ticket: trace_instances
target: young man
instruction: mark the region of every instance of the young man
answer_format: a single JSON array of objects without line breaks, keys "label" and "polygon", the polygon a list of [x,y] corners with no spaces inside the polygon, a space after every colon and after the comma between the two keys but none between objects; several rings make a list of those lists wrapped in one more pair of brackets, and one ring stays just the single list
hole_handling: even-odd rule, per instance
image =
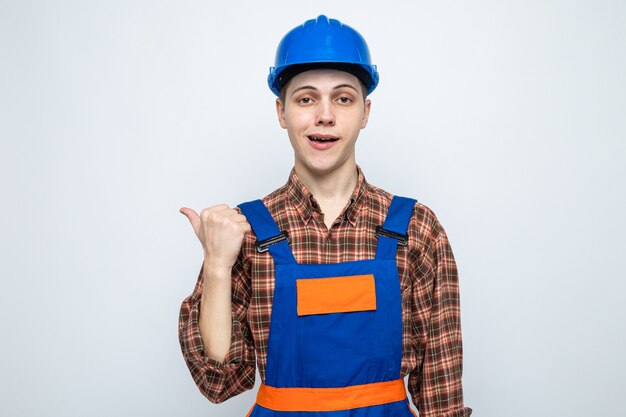
[{"label": "young man", "polygon": [[287,184],[262,199],[245,203],[236,208],[220,205],[203,209],[199,215],[189,207],[180,210],[189,220],[206,254],[194,292],[182,304],[178,331],[184,358],[200,391],[216,404],[253,387],[257,362],[262,384],[249,416],[330,417],[413,416],[406,395],[403,376],[409,375],[408,389],[422,417],[468,417],[472,410],[462,405],[462,351],[457,270],[446,234],[431,210],[411,199],[394,196],[367,183],[355,159],[355,144],[360,131],[367,125],[371,102],[367,97],[377,85],[378,75],[364,40],[354,29],[321,15],[292,30],[282,39],[268,80],[270,88],[278,97],[276,107],[279,123],[287,131],[296,159]]}]

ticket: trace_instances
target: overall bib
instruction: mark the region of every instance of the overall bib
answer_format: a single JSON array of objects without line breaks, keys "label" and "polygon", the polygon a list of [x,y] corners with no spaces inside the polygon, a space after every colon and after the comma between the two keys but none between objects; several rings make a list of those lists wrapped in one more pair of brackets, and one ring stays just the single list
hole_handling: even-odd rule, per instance
[{"label": "overall bib", "polygon": [[247,415],[251,417],[415,417],[409,405],[403,380],[400,373],[402,354],[402,313],[400,281],[395,259],[398,244],[407,245],[407,229],[416,200],[395,196],[392,201],[384,224],[371,231],[378,237],[375,259],[333,264],[298,264],[290,248],[287,233],[281,231],[260,199],[239,205],[257,237],[257,251],[262,252],[268,251],[275,261],[275,285],[270,327],[265,381],[260,387],[255,404]]}]

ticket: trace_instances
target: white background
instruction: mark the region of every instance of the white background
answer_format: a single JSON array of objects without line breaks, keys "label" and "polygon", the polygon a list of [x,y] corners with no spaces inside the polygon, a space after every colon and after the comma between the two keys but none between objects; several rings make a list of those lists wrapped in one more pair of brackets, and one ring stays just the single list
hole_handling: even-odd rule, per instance
[{"label": "white background", "polygon": [[223,202],[233,205],[265,195],[285,183],[294,159],[285,133],[278,125],[266,79],[279,40],[291,28],[322,13],[354,26],[366,37],[382,78],[374,94],[370,123],[359,138],[357,158],[368,181],[393,193],[416,197],[435,211],[451,239],[460,271],[465,362],[464,375],[465,400],[478,416],[605,416],[623,413],[626,336],[624,252],[626,203],[626,4],[622,1],[265,1],[0,1],[0,91],[1,277],[0,416],[244,416],[254,400],[254,391],[214,406],[199,394],[183,361],[176,336],[179,304],[192,290],[202,261],[201,247],[179,207],[201,208]]}]

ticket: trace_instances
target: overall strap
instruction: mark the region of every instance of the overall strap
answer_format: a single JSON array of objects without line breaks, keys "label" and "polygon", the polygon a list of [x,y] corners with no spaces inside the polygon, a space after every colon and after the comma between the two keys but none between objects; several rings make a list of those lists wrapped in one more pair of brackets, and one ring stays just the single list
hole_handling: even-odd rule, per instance
[{"label": "overall strap", "polygon": [[376,253],[376,259],[395,260],[398,245],[406,246],[408,243],[408,238],[407,231],[416,200],[404,197],[394,196],[391,202],[384,224],[381,226],[377,226],[376,231],[378,242]]},{"label": "overall strap", "polygon": [[257,251],[262,252],[269,251],[273,257],[276,264],[282,264],[297,263],[289,246],[289,239],[286,231],[281,232],[278,227],[267,208],[260,199],[244,203],[238,206],[250,224],[257,238],[257,244],[256,242]]}]

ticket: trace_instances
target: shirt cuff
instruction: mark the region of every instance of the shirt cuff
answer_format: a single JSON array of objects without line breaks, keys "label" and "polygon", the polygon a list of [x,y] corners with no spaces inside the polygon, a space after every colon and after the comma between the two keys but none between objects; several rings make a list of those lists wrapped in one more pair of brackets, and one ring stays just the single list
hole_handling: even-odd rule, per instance
[{"label": "shirt cuff", "polygon": [[185,331],[186,337],[184,337],[183,348],[185,355],[190,362],[197,367],[207,368],[219,374],[223,374],[235,368],[242,362],[243,354],[242,332],[239,323],[233,320],[231,342],[229,349],[223,361],[216,360],[207,356],[203,344],[198,322],[200,301],[199,300],[191,306],[189,317]]}]

